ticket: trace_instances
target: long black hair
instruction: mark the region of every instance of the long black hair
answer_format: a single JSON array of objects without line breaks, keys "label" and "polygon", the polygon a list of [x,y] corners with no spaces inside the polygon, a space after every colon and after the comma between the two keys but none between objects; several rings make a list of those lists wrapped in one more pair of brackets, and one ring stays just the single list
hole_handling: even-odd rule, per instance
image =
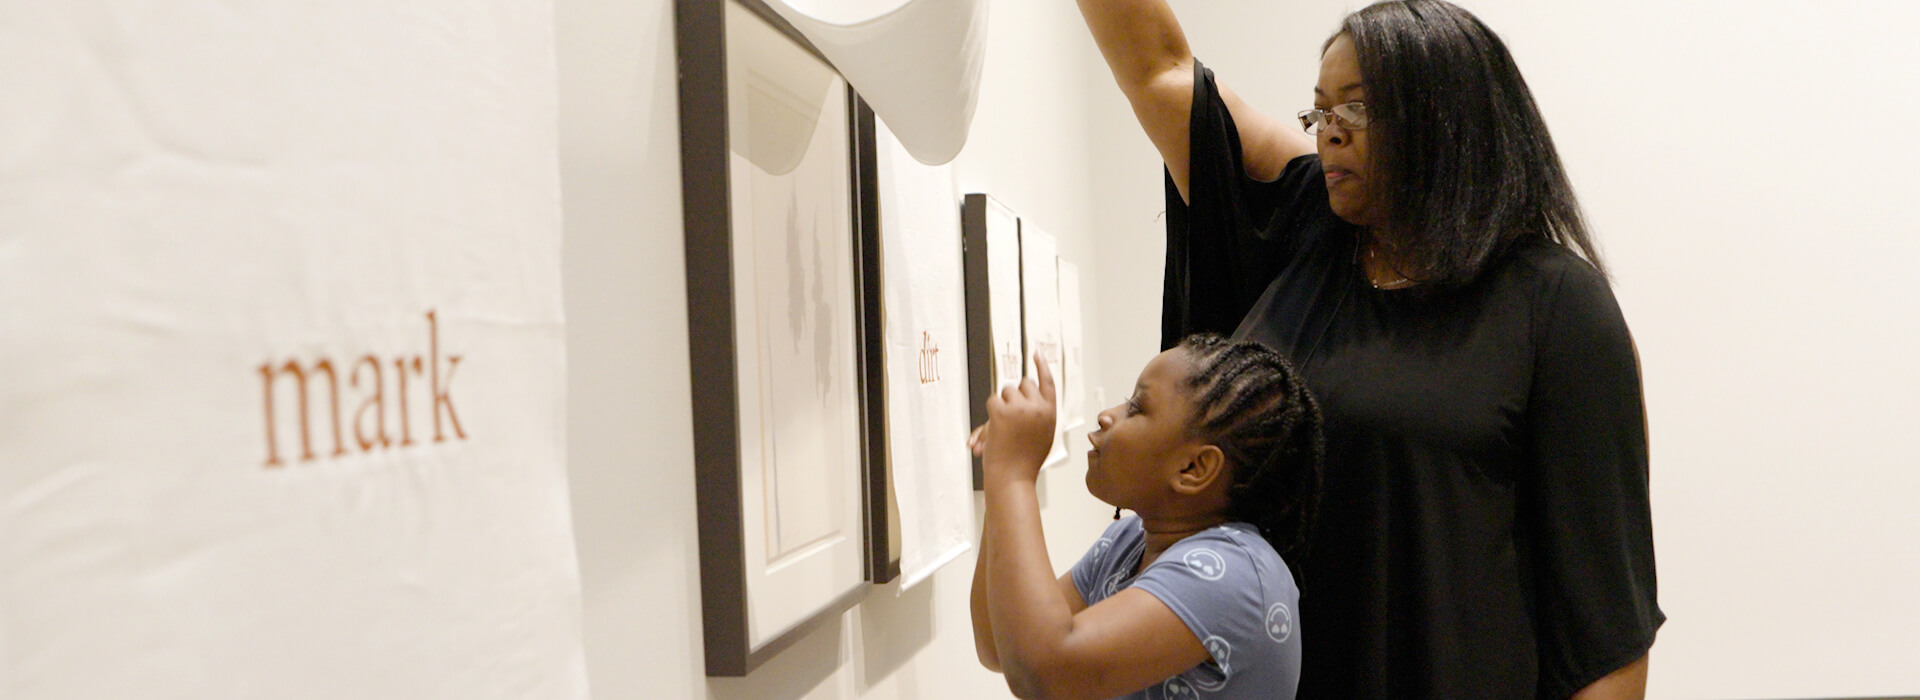
[{"label": "long black hair", "polygon": [[1348,15],[1327,45],[1343,33],[1352,40],[1366,85],[1371,167],[1386,188],[1383,195],[1396,263],[1412,268],[1396,270],[1417,280],[1446,286],[1468,283],[1522,238],[1539,236],[1574,249],[1604,275],[1605,270],[1546,125],[1521,74],[1501,39],[1469,12],[1444,0],[1392,0],[1371,5]]},{"label": "long black hair", "polygon": [[1297,581],[1300,576],[1298,558],[1305,555],[1319,501],[1324,453],[1321,414],[1315,400],[1296,371],[1278,353],[1254,341],[1230,341],[1215,334],[1195,334],[1181,342],[1194,366],[1186,384],[1194,406],[1190,432],[1222,450],[1231,473],[1228,512],[1230,518],[1255,525],[1263,537],[1288,561]]}]

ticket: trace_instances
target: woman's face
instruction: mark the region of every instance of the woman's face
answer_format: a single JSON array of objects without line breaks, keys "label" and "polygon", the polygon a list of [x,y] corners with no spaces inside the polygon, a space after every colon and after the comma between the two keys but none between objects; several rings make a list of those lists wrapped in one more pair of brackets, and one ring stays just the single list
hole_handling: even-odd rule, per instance
[{"label": "woman's face", "polygon": [[[1372,178],[1368,149],[1367,129],[1348,131],[1332,122],[1318,129],[1317,148],[1324,170],[1331,208],[1338,217],[1357,225],[1378,227],[1386,224],[1381,198],[1375,195],[1383,190],[1383,184]],[[1341,34],[1335,37],[1323,55],[1318,81],[1314,90],[1314,108],[1324,110],[1350,102],[1365,102],[1367,91],[1353,45],[1349,35]]]},{"label": "woman's face", "polygon": [[1191,362],[1185,349],[1177,347],[1158,354],[1143,369],[1132,396],[1120,404],[1102,411],[1097,418],[1098,429],[1089,435],[1087,487],[1094,496],[1110,504],[1137,510],[1153,507],[1161,498],[1171,495],[1170,481],[1189,461],[1200,445],[1187,434],[1193,412],[1186,380],[1191,374]]}]

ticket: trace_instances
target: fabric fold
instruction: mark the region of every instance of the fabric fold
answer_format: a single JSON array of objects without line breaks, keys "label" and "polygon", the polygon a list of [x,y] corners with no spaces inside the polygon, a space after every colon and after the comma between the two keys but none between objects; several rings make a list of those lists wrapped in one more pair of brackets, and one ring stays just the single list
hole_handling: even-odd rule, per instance
[{"label": "fabric fold", "polygon": [[820,0],[766,0],[766,4],[808,38],[842,73],[916,160],[933,166],[951,161],[964,146],[977,102],[978,86],[984,58],[987,12],[984,0],[871,0],[831,3]]}]

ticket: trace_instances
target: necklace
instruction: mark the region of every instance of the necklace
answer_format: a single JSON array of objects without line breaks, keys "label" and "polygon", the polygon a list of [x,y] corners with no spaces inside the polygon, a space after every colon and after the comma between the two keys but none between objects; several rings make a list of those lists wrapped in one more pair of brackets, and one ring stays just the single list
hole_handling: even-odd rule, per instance
[{"label": "necklace", "polygon": [[[1404,288],[1413,285],[1414,281],[1400,272],[1390,264],[1385,264],[1385,268],[1397,276],[1392,280],[1376,281],[1366,265],[1362,265],[1362,270],[1370,285],[1376,289],[1383,290],[1391,290]],[[1373,244],[1364,244],[1367,260],[1380,266]]]}]

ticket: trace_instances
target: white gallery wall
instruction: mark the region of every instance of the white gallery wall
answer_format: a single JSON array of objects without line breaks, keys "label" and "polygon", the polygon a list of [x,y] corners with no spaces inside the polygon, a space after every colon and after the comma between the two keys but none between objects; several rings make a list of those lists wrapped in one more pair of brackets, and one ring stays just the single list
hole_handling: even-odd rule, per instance
[{"label": "white gallery wall", "polygon": [[[581,567],[588,673],[596,698],[818,698],[1004,698],[1005,682],[975,662],[966,598],[973,570],[971,553],[904,593],[895,585],[881,586],[837,623],[804,639],[743,679],[707,679],[703,667],[690,396],[696,390],[689,378],[672,1],[559,0],[556,19],[560,94],[561,170],[565,220],[564,274],[569,336],[569,467]],[[953,164],[961,192],[986,191],[1057,237],[1061,256],[1081,262],[1087,299],[1097,294],[1093,139],[1087,129],[1086,84],[1106,78],[1072,3],[1003,0],[991,4],[989,42],[972,138]],[[1084,491],[1081,446],[1074,459],[1045,473],[1043,510],[1057,568],[1069,566],[1112,518]],[[1090,343],[1087,360],[1095,373],[1108,357],[1137,369],[1148,356],[1107,355]],[[1100,311],[1089,302],[1085,313],[1089,338],[1098,332]],[[1071,438],[1084,446],[1083,429]]]},{"label": "white gallery wall", "polygon": [[[1920,639],[1912,631],[1920,616],[1920,459],[1920,250],[1920,131],[1919,44],[1912,40],[1920,5],[1892,0],[1819,3],[1622,0],[1610,3],[1463,0],[1506,40],[1535,92],[1614,274],[1614,287],[1643,357],[1652,446],[1652,492],[1661,605],[1670,618],[1654,646],[1649,695],[1658,698],[1759,698],[1920,695]],[[1101,284],[1093,293],[1104,323],[1094,342],[1110,358],[1137,356],[1158,341],[1152,315],[1130,312],[1157,304],[1163,246],[1159,162],[1109,80],[1091,83]],[[1353,3],[1325,1],[1175,0],[1196,54],[1254,106],[1287,116],[1309,106],[1320,44]],[[1112,360],[1103,379],[1109,388],[1124,378]]]},{"label": "white gallery wall", "polygon": [[[1506,38],[1535,89],[1614,272],[1615,288],[1642,351],[1653,445],[1653,495],[1662,605],[1671,618],[1655,646],[1650,695],[1657,698],[1791,698],[1920,695],[1920,596],[1920,367],[1920,211],[1912,206],[1920,190],[1920,92],[1910,75],[1920,60],[1920,5],[1892,0],[1813,3],[1622,0],[1608,4],[1464,0]],[[905,592],[890,584],[744,679],[704,676],[691,411],[689,371],[672,0],[556,0],[555,17],[567,409],[565,451],[579,566],[587,681],[595,698],[854,699],[1005,697],[1003,682],[976,664],[967,614],[970,555]],[[985,191],[1051,233],[1083,278],[1091,403],[1121,394],[1157,347],[1163,225],[1159,162],[1111,82],[1070,0],[999,0],[991,3],[987,57],[971,141],[954,164],[961,192]],[[1254,105],[1287,115],[1308,105],[1319,44],[1352,3],[1329,0],[1175,0],[1198,54]],[[1067,567],[1112,515],[1084,491],[1084,428],[1069,436],[1070,460],[1043,475],[1043,512],[1056,568]],[[421,126],[387,156],[427,147],[484,160],[516,151],[493,135],[436,129],[428,109],[386,123]],[[471,331],[487,313],[424,297],[392,318],[393,338]],[[290,36],[348,56],[391,34],[360,27],[357,14],[322,32],[289,28]],[[532,382],[526,396],[551,397],[552,357],[540,373],[492,374],[470,362],[466,381]],[[328,106],[335,126],[379,117],[351,98]],[[248,136],[209,119],[180,122],[215,143]],[[505,288],[497,274],[446,293],[494,294]],[[289,83],[213,94],[219,100],[275,94]],[[478,229],[450,228],[446,246],[474,247]],[[361,351],[295,339],[282,352]],[[403,196],[360,177],[346,180],[372,197]],[[567,641],[565,623],[517,643]],[[571,594],[541,598],[564,623]],[[367,70],[389,88],[416,73]],[[561,503],[549,497],[537,504],[554,527]],[[127,45],[102,39],[99,56],[126,55]],[[36,131],[11,129],[0,143],[24,144]],[[260,358],[249,355],[236,380],[244,387]],[[506,169],[552,180],[549,165]],[[221,59],[216,65],[245,72],[263,64]],[[545,109],[539,95],[500,103]],[[368,12],[370,28],[404,28]],[[564,686],[577,691],[577,665],[567,666]],[[480,578],[511,590],[514,577]],[[194,268],[134,262],[171,273]]]}]

